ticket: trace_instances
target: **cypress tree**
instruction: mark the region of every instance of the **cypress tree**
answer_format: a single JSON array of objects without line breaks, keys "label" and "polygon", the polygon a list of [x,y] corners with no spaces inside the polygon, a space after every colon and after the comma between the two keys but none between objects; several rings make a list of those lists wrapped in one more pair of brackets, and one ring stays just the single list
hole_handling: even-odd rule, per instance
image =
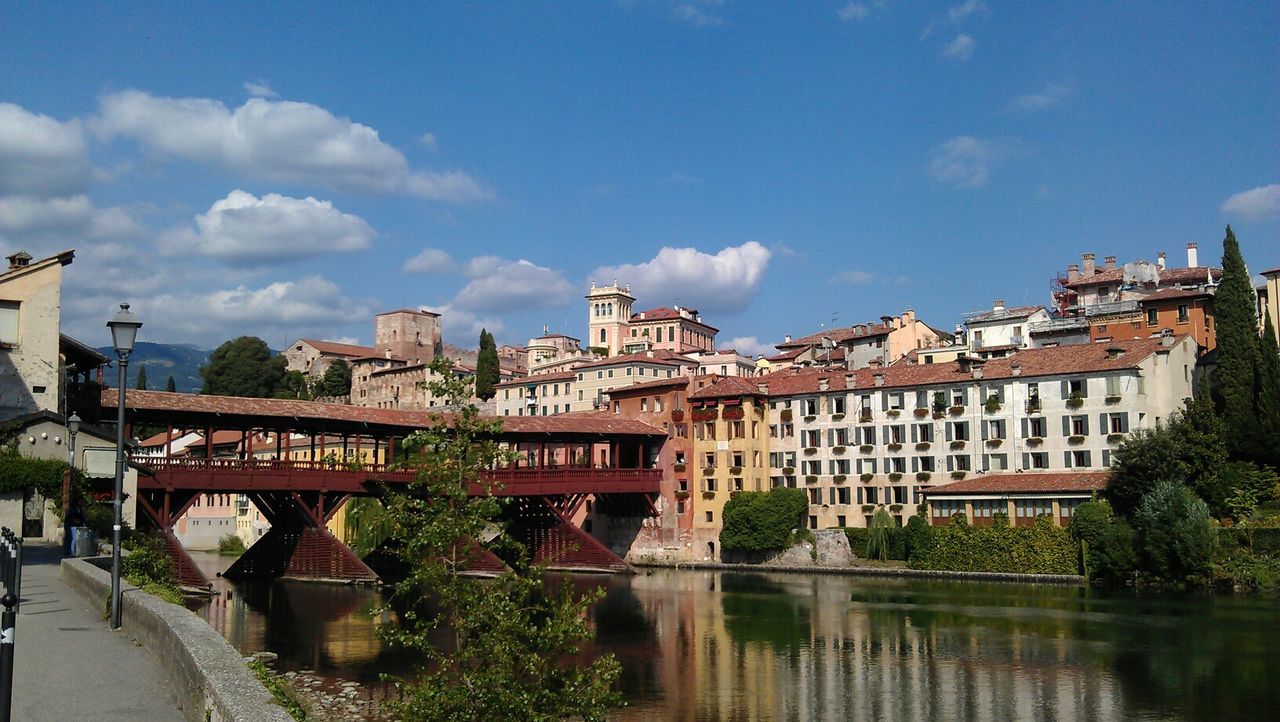
[{"label": "cypress tree", "polygon": [[176,392],[176,385],[174,377],[170,375],[166,383],[166,392]]},{"label": "cypress tree", "polygon": [[139,366],[138,374],[136,379],[135,388],[139,390],[146,390],[147,388],[146,366]]},{"label": "cypress tree", "polygon": [[482,329],[480,336],[476,370],[475,393],[478,398],[485,401],[492,399],[496,394],[496,386],[500,379],[499,366],[495,339],[486,329]]},{"label": "cypress tree", "polygon": [[1258,460],[1280,468],[1280,348],[1272,322],[1269,316],[1265,320],[1263,336],[1261,340],[1258,371],[1258,380],[1257,409],[1262,455]]},{"label": "cypress tree", "polygon": [[1218,363],[1213,379],[1213,394],[1216,405],[1229,429],[1228,442],[1232,456],[1238,458],[1254,458],[1260,451],[1256,407],[1258,352],[1258,339],[1255,292],[1232,229],[1227,226],[1222,261],[1223,275],[1215,296],[1216,336]]}]

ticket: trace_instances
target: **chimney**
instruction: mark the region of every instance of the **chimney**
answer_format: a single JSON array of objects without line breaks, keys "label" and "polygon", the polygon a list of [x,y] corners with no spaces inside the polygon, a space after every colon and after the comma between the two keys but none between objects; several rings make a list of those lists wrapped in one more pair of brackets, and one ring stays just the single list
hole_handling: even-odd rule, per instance
[{"label": "chimney", "polygon": [[976,380],[981,380],[983,377],[983,372],[984,370],[982,364],[972,364],[972,377]]},{"label": "chimney", "polygon": [[1190,268],[1198,267],[1198,254],[1197,245],[1194,241],[1187,243],[1187,266]]},{"label": "chimney", "polygon": [[996,299],[993,304],[993,312],[999,312],[1005,310],[1005,301],[1001,299]]},{"label": "chimney", "polygon": [[1079,266],[1078,264],[1069,264],[1067,271],[1067,278],[1068,282],[1073,282],[1079,279],[1080,275]]},{"label": "chimney", "polygon": [[769,384],[766,382],[762,382],[757,385],[759,392],[763,395],[768,396],[769,390]]},{"label": "chimney", "polygon": [[913,324],[916,320],[915,310],[909,308],[905,310],[902,315],[904,325],[909,325]]},{"label": "chimney", "polygon": [[881,371],[874,374],[874,380],[875,386],[880,387],[884,385],[884,375]]},{"label": "chimney", "polygon": [[1166,266],[1166,254],[1163,250],[1157,253],[1157,266],[1160,270],[1164,270]]},{"label": "chimney", "polygon": [[788,334],[784,336],[784,343],[790,343],[792,340],[792,336]]},{"label": "chimney", "polygon": [[1083,276],[1087,278],[1095,274],[1095,253],[1084,253],[1082,256],[1082,262],[1081,271]]},{"label": "chimney", "polygon": [[852,389],[856,387],[856,374],[852,373],[846,373],[845,376],[845,383],[846,389]]},{"label": "chimney", "polygon": [[1161,346],[1166,347],[1171,347],[1174,343],[1174,336],[1172,330],[1165,328],[1161,334]]},{"label": "chimney", "polygon": [[1116,359],[1120,357],[1124,352],[1123,348],[1113,346],[1105,349],[1105,353],[1109,359]]},{"label": "chimney", "polygon": [[825,376],[821,376],[818,381],[818,391],[827,391],[829,388],[829,379]]},{"label": "chimney", "polygon": [[1020,376],[1022,371],[1021,363],[1015,362],[1011,366],[1011,375],[1015,377]]},{"label": "chimney", "polygon": [[1116,256],[1106,256],[1104,259],[1104,268],[1107,270],[1113,270],[1116,266]]},{"label": "chimney", "polygon": [[890,316],[881,316],[880,319],[883,326],[890,329],[895,328],[895,321],[894,317]]},{"label": "chimney", "polygon": [[9,264],[9,271],[13,271],[27,266],[32,259],[32,256],[26,252],[21,250],[7,257]]}]

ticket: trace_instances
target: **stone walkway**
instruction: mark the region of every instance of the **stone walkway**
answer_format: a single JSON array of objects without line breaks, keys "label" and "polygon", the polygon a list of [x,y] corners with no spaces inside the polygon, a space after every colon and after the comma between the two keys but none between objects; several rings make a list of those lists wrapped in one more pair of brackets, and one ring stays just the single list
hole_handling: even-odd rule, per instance
[{"label": "stone walkway", "polygon": [[159,662],[124,631],[111,632],[104,617],[105,602],[94,606],[63,583],[60,576],[61,549],[57,545],[30,543],[24,549],[21,610],[17,617],[12,719],[16,722],[62,720],[138,720],[157,721],[185,719],[163,681]]}]

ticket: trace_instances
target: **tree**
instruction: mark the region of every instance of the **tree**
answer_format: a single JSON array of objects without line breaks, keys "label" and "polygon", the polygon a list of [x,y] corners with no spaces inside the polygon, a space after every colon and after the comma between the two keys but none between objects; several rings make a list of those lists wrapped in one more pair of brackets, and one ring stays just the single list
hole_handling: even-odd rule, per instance
[{"label": "tree", "polygon": [[1113,472],[1104,495],[1117,515],[1131,519],[1143,498],[1162,481],[1173,481],[1191,486],[1207,500],[1223,509],[1230,492],[1221,487],[1220,470],[1227,460],[1227,451],[1224,426],[1213,410],[1211,401],[1202,393],[1198,398],[1189,400],[1183,411],[1175,414],[1162,426],[1154,429],[1142,429],[1130,435],[1115,451]]},{"label": "tree", "polygon": [[146,367],[140,365],[136,379],[135,388],[139,390],[147,390],[147,382]]},{"label": "tree", "polygon": [[285,373],[285,359],[281,356],[273,357],[267,344],[258,337],[244,336],[225,342],[212,352],[208,365],[201,367],[200,373],[204,381],[202,393],[211,395],[240,396],[262,398],[271,397],[280,385]]},{"label": "tree", "polygon": [[1256,310],[1256,294],[1232,229],[1227,226],[1222,263],[1223,271],[1221,281],[1214,298],[1218,363],[1213,378],[1214,400],[1229,430],[1228,444],[1234,458],[1255,459],[1262,451],[1258,433],[1256,397],[1258,386],[1259,345]]},{"label": "tree", "polygon": [[485,401],[492,399],[496,394],[496,386],[500,380],[500,369],[494,337],[486,329],[482,329],[480,335],[476,369],[475,392],[478,398]]},{"label": "tree", "polygon": [[336,397],[349,395],[352,381],[351,368],[346,361],[339,359],[330,364],[326,370],[320,383],[320,396]]},{"label": "tree", "polygon": [[1164,581],[1180,583],[1202,579],[1209,569],[1216,540],[1208,506],[1187,487],[1177,482],[1163,481],[1144,497],[1135,515],[1139,557],[1143,570]]},{"label": "tree", "polygon": [[176,385],[174,377],[171,374],[167,379],[165,391],[169,392],[176,392]]},{"label": "tree", "polygon": [[808,509],[808,496],[803,490],[786,487],[778,487],[766,492],[741,492],[727,502],[722,513],[722,527],[719,537],[722,549],[726,551],[759,552],[789,548],[795,539],[795,533]]},{"label": "tree", "polygon": [[1260,345],[1258,376],[1257,411],[1261,444],[1264,453],[1259,461],[1280,469],[1280,346],[1269,314],[1265,320],[1263,334]]},{"label": "tree", "polygon": [[882,505],[874,514],[871,521],[866,551],[867,559],[888,560],[893,544],[893,537],[896,531],[896,524],[886,509]]},{"label": "tree", "polygon": [[493,537],[500,528],[498,499],[490,494],[470,495],[470,486],[480,484],[484,470],[509,462],[510,452],[497,445],[502,422],[482,419],[469,403],[470,383],[454,375],[449,359],[439,356],[432,364],[431,394],[447,401],[451,415],[432,414],[430,425],[405,439],[418,473],[408,488],[382,497],[390,546],[408,571],[388,601],[397,611],[394,624],[380,626],[380,632],[393,643],[422,654],[425,661],[415,677],[399,686],[403,696],[392,706],[401,719],[492,720],[602,719],[623,700],[613,689],[621,668],[611,653],[583,663],[583,643],[592,637],[587,611],[603,593],[577,594],[572,583],[552,584],[508,542],[503,545],[517,555],[512,570],[487,581],[466,574],[477,539]]}]

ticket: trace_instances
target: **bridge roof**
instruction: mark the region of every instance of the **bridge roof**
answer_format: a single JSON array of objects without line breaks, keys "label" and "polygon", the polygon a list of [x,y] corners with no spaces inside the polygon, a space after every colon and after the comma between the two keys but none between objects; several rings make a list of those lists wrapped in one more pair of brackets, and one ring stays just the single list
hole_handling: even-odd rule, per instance
[{"label": "bridge roof", "polygon": [[[179,424],[199,427],[288,429],[296,432],[357,433],[383,433],[401,435],[427,427],[444,415],[439,412],[376,408],[298,400],[204,395],[130,389],[126,395],[126,414],[134,422]],[[610,436],[666,436],[666,432],[641,421],[603,416],[561,415],[557,416],[490,417],[503,421],[503,436],[524,436],[574,438]],[[101,404],[105,417],[116,408],[118,401],[116,389],[102,389]]]}]

